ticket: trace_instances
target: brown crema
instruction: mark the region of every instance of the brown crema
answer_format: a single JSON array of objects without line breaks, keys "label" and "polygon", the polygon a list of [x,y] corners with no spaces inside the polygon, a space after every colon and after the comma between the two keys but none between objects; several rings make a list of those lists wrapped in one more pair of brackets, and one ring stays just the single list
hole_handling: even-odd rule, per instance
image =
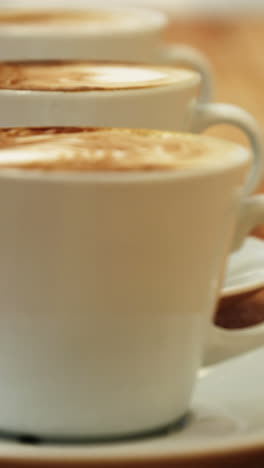
[{"label": "brown crema", "polygon": [[173,67],[153,66],[134,64],[103,62],[39,61],[41,62],[26,62],[4,63],[0,63],[0,89],[11,90],[46,91],[76,92],[81,91],[141,89],[140,88],[156,87],[175,84],[188,81],[199,81],[199,75],[195,72],[188,70]]},{"label": "brown crema", "polygon": [[12,25],[16,26],[25,25],[48,25],[62,26],[94,23],[100,25],[104,25],[108,23],[115,24],[128,19],[128,15],[117,11],[116,12],[108,10],[93,10],[95,9],[87,10],[63,9],[59,10],[55,9],[8,9],[4,10],[0,10],[0,25]]},{"label": "brown crema", "polygon": [[204,136],[147,130],[121,129],[53,127],[55,128],[34,128],[0,129],[0,169],[17,169],[51,171],[73,171],[77,172],[102,171],[134,171],[181,170],[196,167],[202,167],[210,165],[221,164],[237,146],[231,143]]}]

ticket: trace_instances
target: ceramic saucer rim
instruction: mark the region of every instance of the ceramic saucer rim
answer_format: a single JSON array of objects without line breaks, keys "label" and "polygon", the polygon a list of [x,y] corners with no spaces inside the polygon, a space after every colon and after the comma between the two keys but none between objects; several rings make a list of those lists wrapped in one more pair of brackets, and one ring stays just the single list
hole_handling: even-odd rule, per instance
[{"label": "ceramic saucer rim", "polygon": [[225,298],[248,293],[255,292],[263,288],[264,288],[264,267],[263,269],[259,269],[257,274],[259,275],[263,275],[263,277],[254,282],[250,282],[246,285],[234,286],[226,286],[222,288],[221,294],[221,298]]},{"label": "ceramic saucer rim", "polygon": [[[252,269],[246,274],[252,273],[259,278],[256,280],[248,280],[248,284],[236,285],[232,286],[224,285],[221,291],[221,298],[229,297],[247,293],[254,292],[260,289],[264,288],[264,267],[262,268]],[[248,235],[245,241],[254,245],[254,249],[261,248],[264,250],[264,239],[262,238],[251,235]],[[240,248],[243,249],[243,246]]]},{"label": "ceramic saucer rim", "polygon": [[[0,463],[7,461],[11,462],[36,463],[52,463],[55,465],[63,462],[80,464],[85,463],[89,466],[89,464],[98,464],[103,463],[109,465],[113,464],[144,463],[152,463],[158,460],[161,462],[177,461],[181,460],[192,461],[198,458],[203,459],[211,457],[222,457],[239,455],[244,456],[259,453],[264,455],[264,429],[260,429],[252,434],[245,433],[232,437],[230,441],[226,440],[211,443],[209,447],[199,446],[200,442],[194,442],[192,446],[188,445],[185,449],[178,452],[167,446],[160,451],[158,444],[156,450],[151,449],[148,453],[144,452],[140,453],[136,452],[136,448],[137,442],[132,442],[130,452],[128,449],[128,443],[122,444],[122,452],[109,454],[108,446],[98,446],[98,450],[96,454],[89,455],[89,447],[85,445],[81,445],[64,449],[64,445],[56,446],[39,446],[29,447],[25,445],[21,447],[17,442],[11,442],[0,444]],[[9,453],[13,448],[15,444],[21,449],[13,453]],[[98,454],[103,449],[106,453]]]}]

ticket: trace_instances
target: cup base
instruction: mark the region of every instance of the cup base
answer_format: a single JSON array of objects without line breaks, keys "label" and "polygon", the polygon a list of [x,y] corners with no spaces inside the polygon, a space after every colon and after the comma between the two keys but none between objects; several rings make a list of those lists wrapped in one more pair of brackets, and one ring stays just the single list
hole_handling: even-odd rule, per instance
[{"label": "cup base", "polygon": [[21,444],[32,445],[55,444],[69,444],[73,445],[84,444],[110,444],[133,441],[142,440],[150,438],[163,436],[176,431],[182,430],[188,423],[191,417],[191,413],[186,413],[179,419],[173,421],[163,426],[152,429],[151,430],[128,434],[111,436],[71,436],[47,435],[41,436],[30,433],[26,433],[11,431],[0,430],[0,440],[11,440]]}]

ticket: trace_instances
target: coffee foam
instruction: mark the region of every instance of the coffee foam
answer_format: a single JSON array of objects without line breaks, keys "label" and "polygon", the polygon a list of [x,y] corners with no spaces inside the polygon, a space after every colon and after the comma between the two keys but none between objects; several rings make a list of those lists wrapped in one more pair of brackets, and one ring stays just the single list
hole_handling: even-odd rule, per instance
[{"label": "coffee foam", "polygon": [[146,130],[75,128],[60,128],[50,128],[0,129],[0,168],[51,171],[74,171],[78,172],[93,171],[133,171],[180,170],[198,167],[220,165],[229,158],[232,151],[237,150],[237,145],[210,137],[196,135]]},{"label": "coffee foam", "polygon": [[201,81],[199,75],[195,72],[188,70],[173,67],[169,67],[127,64],[106,62],[66,62],[44,61],[42,62],[27,62],[5,63],[0,64],[0,89],[51,91],[85,91],[102,90],[125,89],[131,89],[163,86],[191,80]]},{"label": "coffee foam", "polygon": [[47,9],[36,9],[32,8],[18,9],[14,8],[12,9],[4,9],[0,10],[0,27],[19,31],[23,30],[28,31],[33,30],[36,32],[56,32],[76,30],[82,30],[89,33],[101,31],[105,32],[110,31],[137,29],[140,23],[146,23],[146,18],[138,12],[134,10],[129,12],[120,10],[96,9]]}]

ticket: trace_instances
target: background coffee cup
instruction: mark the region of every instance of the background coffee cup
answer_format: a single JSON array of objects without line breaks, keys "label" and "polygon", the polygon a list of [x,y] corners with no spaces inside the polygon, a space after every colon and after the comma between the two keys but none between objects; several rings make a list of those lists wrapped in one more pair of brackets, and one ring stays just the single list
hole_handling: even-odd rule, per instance
[{"label": "background coffee cup", "polygon": [[[198,51],[190,46],[165,43],[162,37],[168,25],[169,19],[165,13],[151,9],[115,6],[100,3],[93,8],[88,8],[83,1],[76,0],[72,2],[63,2],[58,6],[42,0],[37,1],[23,1],[23,11],[54,11],[54,13],[80,10],[84,13],[94,10],[119,14],[123,14],[125,18],[135,16],[137,20],[133,27],[128,27],[125,21],[123,27],[120,19],[118,26],[109,28],[104,25],[99,26],[97,30],[91,30],[84,24],[80,27],[77,22],[76,27],[62,27],[56,26],[56,21],[52,24],[38,23],[36,28],[32,23],[13,26],[1,24],[0,31],[0,42],[5,45],[0,49],[0,61],[53,60],[112,60],[129,62],[169,63],[189,67],[199,72],[202,77],[202,83],[201,98],[210,99],[213,91],[212,74],[210,65],[206,58]],[[7,11],[15,11],[20,6],[15,3],[13,9],[10,4]],[[2,8],[0,12],[0,24],[1,22],[1,13],[7,10]]]},{"label": "background coffee cup", "polygon": [[[243,218],[249,229],[264,218],[264,196],[253,199],[246,197],[242,186],[249,161],[249,152],[237,145],[231,146],[230,154],[223,162],[197,170],[135,173],[48,173],[29,171],[0,171],[0,206],[1,214],[0,253],[0,290],[2,309],[0,333],[0,428],[6,432],[50,438],[93,438],[120,437],[157,429],[170,424],[184,415],[188,408],[197,370],[200,365],[226,256],[230,248],[238,220]],[[245,206],[253,210],[258,203],[258,219]]]},{"label": "background coffee cup", "polygon": [[[255,119],[243,109],[229,104],[201,101],[200,89],[201,83],[201,76],[196,72],[181,68],[134,64],[128,64],[96,62],[89,62],[85,65],[91,68],[93,75],[100,74],[100,83],[90,82],[88,77],[87,91],[58,91],[22,89],[7,89],[0,89],[0,127],[41,126],[81,126],[144,128],[168,130],[201,132],[210,126],[224,123],[236,126],[242,130],[249,139],[253,153],[254,162],[246,189],[249,194],[256,186],[262,175],[263,168],[262,141],[262,134]],[[148,75],[151,71],[168,77],[168,83],[160,84],[160,76],[150,84],[145,83],[144,70]],[[54,63],[61,70],[65,78],[65,64],[76,66],[73,62]],[[47,61],[46,65],[47,69],[42,81],[49,83],[49,66],[55,62]],[[137,76],[137,87],[131,85],[130,74]],[[37,63],[22,64],[22,68],[38,67]],[[16,62],[18,72],[14,74],[14,79],[20,76],[19,68],[21,64]],[[177,71],[177,75],[174,83],[169,76]],[[115,81],[117,85],[111,90]],[[9,79],[12,81],[11,70]],[[111,78],[109,89],[109,74]],[[86,86],[84,81],[81,86]]]}]

